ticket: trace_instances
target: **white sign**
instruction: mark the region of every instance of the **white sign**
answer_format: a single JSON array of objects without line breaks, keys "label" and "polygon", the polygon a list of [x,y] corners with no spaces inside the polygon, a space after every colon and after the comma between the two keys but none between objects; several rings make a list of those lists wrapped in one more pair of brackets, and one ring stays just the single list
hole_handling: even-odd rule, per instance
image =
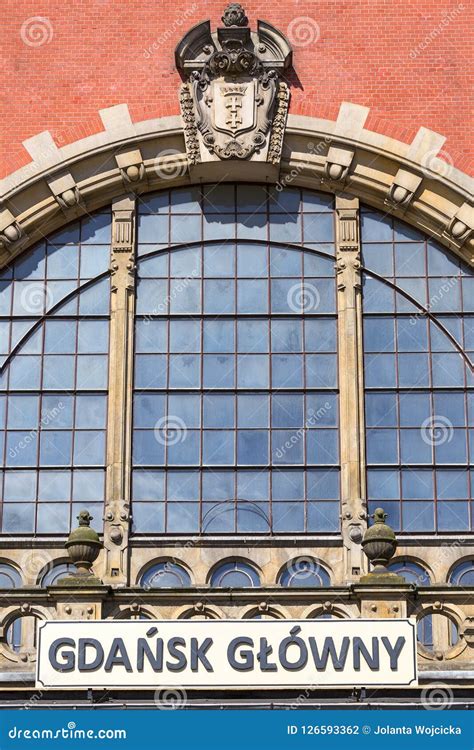
[{"label": "white sign", "polygon": [[267,687],[409,685],[417,682],[416,621],[412,619],[313,619],[309,620],[169,620],[41,621],[38,628],[37,685],[45,687],[140,687],[157,688],[163,685],[194,688]]}]

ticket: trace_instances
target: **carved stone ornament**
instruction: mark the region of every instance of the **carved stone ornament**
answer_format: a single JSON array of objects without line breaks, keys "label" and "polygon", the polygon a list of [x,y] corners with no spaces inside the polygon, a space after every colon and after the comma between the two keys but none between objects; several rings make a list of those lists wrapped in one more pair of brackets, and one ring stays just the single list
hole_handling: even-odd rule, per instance
[{"label": "carved stone ornament", "polygon": [[284,35],[267,23],[258,20],[256,32],[250,30],[245,12],[239,3],[230,3],[222,16],[224,26],[211,33],[209,20],[197,25],[183,37],[176,50],[176,65],[186,81],[181,87],[180,100],[188,159],[191,166],[202,162],[250,159],[279,165],[289,103],[289,92],[287,84],[281,80],[281,73],[291,65],[291,47]]}]

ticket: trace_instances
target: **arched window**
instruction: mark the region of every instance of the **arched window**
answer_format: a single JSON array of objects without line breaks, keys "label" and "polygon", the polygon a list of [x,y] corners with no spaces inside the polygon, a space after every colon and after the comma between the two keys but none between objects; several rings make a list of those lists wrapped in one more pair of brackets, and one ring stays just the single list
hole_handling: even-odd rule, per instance
[{"label": "arched window", "polygon": [[369,507],[372,511],[381,504],[388,514],[388,522],[397,530],[408,533],[422,533],[466,531],[472,528],[468,501],[472,495],[469,468],[473,458],[468,426],[474,424],[473,377],[474,327],[474,273],[468,266],[421,233],[394,219],[363,208],[361,216],[365,369],[368,482]]},{"label": "arched window", "polygon": [[9,589],[18,588],[22,586],[22,581],[21,574],[12,566],[8,564],[4,563],[0,563],[0,589]]},{"label": "arched window", "polygon": [[256,570],[250,565],[244,562],[238,561],[229,561],[215,568],[212,574],[210,582],[211,586],[216,587],[230,587],[235,588],[260,587],[260,579]]},{"label": "arched window", "polygon": [[171,561],[165,561],[156,564],[149,568],[144,574],[141,579],[140,584],[143,588],[186,588],[191,586],[191,580],[187,571],[180,565]]},{"label": "arched window", "polygon": [[206,534],[251,533],[337,532],[339,528],[339,472],[334,221],[333,197],[294,189],[280,192],[259,186],[221,185],[203,188],[168,190],[140,199],[138,231],[138,277],[135,358],[133,515],[135,532],[200,533]]},{"label": "arched window", "polygon": [[296,558],[286,566],[280,577],[280,585],[287,587],[323,587],[330,586],[330,577],[326,570],[320,566],[317,562],[308,558]]},{"label": "arched window", "polygon": [[450,583],[459,586],[474,586],[474,560],[469,560],[461,563],[452,570],[450,577]]},{"label": "arched window", "polygon": [[[11,565],[4,563],[0,563],[0,589],[12,589],[22,587],[22,581],[21,574]],[[7,634],[7,642],[11,649],[18,652],[21,644],[21,621],[18,617],[8,629]]]},{"label": "arched window", "polygon": [[108,275],[111,216],[109,209],[68,226],[22,255],[0,273],[0,454],[3,505],[0,526],[2,532],[10,534],[41,533],[67,533],[79,510],[86,504],[89,509],[98,508],[97,516],[101,517],[104,494],[106,409],[107,393],[109,334],[109,284]]},{"label": "arched window", "polygon": [[67,576],[70,572],[74,572],[76,569],[74,565],[67,563],[60,563],[50,568],[43,576],[41,582],[41,586],[44,587],[50,586],[56,584],[58,580],[62,578]]},{"label": "arched window", "polygon": [[425,569],[419,564],[409,561],[393,561],[388,567],[389,571],[405,578],[407,582],[415,584],[418,586],[429,586],[431,583],[429,575]]}]

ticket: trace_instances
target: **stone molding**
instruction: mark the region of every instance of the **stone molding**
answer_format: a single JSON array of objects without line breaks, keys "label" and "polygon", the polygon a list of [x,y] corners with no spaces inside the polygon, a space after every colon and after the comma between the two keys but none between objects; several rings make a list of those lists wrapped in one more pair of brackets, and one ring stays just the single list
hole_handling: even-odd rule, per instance
[{"label": "stone molding", "polygon": [[[344,102],[336,122],[289,114],[283,146],[278,183],[332,192],[343,191],[378,209],[395,215],[428,234],[472,264],[474,245],[474,218],[472,204],[474,180],[438,157],[445,138],[422,127],[409,145],[363,128],[368,112],[367,108]],[[59,148],[48,131],[24,141],[25,147],[32,156],[32,162],[0,181],[0,267],[23,250],[77,216],[104,206],[127,191],[145,192],[192,183],[186,151],[183,122],[179,116],[154,119],[133,123],[126,104],[100,110],[104,131]],[[205,180],[276,181],[272,166],[241,159],[214,163],[212,173]]]}]

